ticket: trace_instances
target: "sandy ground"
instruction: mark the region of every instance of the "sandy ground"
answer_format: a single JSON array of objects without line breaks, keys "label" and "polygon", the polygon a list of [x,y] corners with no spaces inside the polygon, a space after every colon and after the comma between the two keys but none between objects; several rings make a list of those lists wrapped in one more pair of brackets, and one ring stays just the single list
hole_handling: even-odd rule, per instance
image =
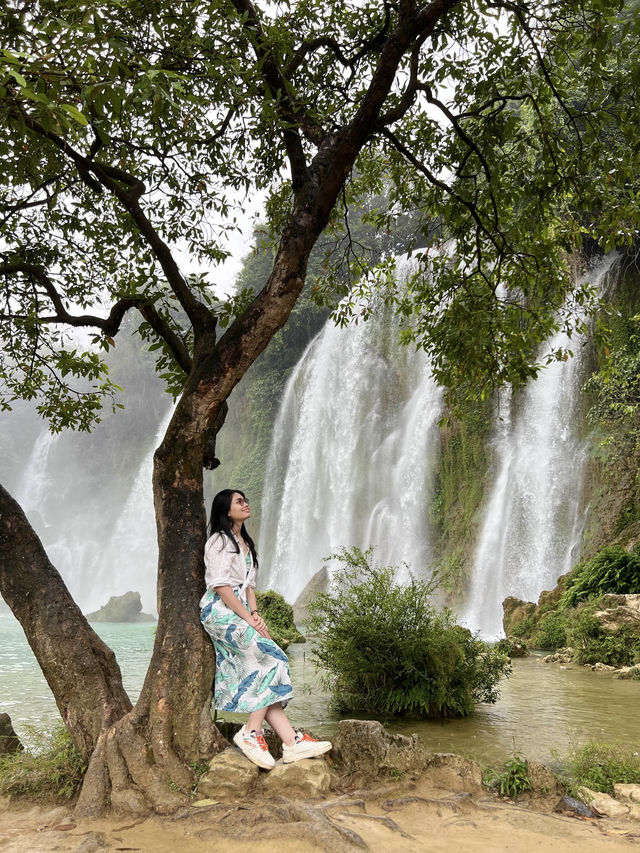
[{"label": "sandy ground", "polygon": [[259,803],[210,804],[170,818],[136,818],[124,816],[92,821],[76,819],[68,807],[46,807],[0,802],[0,852],[23,853],[118,851],[143,851],[150,853],[311,853],[347,853],[362,849],[379,853],[475,853],[555,851],[570,853],[627,853],[640,849],[640,824],[608,820],[588,820],[535,811],[481,794],[449,793],[434,788],[427,778],[413,783],[397,784],[320,801],[263,801]]}]

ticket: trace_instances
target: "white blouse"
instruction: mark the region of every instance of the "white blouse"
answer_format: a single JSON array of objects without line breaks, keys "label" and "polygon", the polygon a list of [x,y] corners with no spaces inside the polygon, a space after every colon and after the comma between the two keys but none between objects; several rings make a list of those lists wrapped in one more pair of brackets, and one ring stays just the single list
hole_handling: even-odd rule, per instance
[{"label": "white blouse", "polygon": [[240,551],[236,553],[234,542],[224,534],[217,532],[206,541],[204,552],[205,570],[205,582],[208,589],[220,586],[240,587],[240,595],[243,596],[247,587],[256,588],[256,568],[251,557],[249,571],[239,543],[235,540]]}]

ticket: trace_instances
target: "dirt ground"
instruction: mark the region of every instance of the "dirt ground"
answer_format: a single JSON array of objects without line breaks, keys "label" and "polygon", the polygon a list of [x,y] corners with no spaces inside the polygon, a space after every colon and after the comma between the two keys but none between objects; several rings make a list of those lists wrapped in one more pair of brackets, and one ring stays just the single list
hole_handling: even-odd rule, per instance
[{"label": "dirt ground", "polygon": [[640,853],[640,824],[606,819],[583,819],[529,809],[483,794],[451,793],[435,788],[425,776],[416,782],[391,784],[319,801],[276,800],[225,804],[208,801],[171,818],[114,816],[99,820],[76,819],[71,808],[18,804],[0,800],[0,851],[14,853],[138,851],[152,853],[335,853],[369,850],[378,853],[494,853],[498,851],[525,853],[560,851],[564,853]]}]

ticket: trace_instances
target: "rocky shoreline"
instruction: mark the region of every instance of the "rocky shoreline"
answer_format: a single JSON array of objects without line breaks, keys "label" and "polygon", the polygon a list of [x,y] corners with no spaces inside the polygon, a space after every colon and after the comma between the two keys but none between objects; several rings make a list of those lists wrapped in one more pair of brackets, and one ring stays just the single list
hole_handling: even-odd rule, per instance
[{"label": "rocky shoreline", "polygon": [[457,849],[485,853],[502,850],[524,853],[543,845],[553,850],[595,853],[622,851],[640,837],[640,785],[617,785],[614,798],[584,789],[579,793],[589,806],[564,796],[553,773],[541,764],[526,762],[531,787],[512,801],[487,792],[479,764],[467,758],[450,753],[429,754],[416,736],[391,735],[376,721],[343,720],[336,735],[334,752],[326,759],[310,759],[262,772],[232,746],[212,759],[190,806],[172,817],[133,816],[125,803],[113,804],[109,818],[91,821],[76,817],[71,807],[45,807],[0,797],[0,847],[13,853],[36,853],[53,850],[72,853],[129,849],[196,853],[214,848],[218,853],[296,853],[364,850],[406,853]]}]

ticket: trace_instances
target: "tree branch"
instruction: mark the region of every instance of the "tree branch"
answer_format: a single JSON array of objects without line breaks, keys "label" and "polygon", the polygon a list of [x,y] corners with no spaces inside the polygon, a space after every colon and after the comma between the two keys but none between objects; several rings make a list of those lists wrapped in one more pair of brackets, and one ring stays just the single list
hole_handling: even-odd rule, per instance
[{"label": "tree branch", "polygon": [[[139,199],[145,188],[143,182],[124,171],[105,164],[98,163],[74,150],[65,139],[46,129],[31,116],[25,115],[24,120],[28,128],[38,135],[49,140],[65,154],[75,165],[81,178],[94,189],[98,186],[98,192],[104,187],[117,198],[128,213],[152,250],[164,273],[167,281],[193,325],[196,332],[213,332],[216,321],[206,306],[196,299],[183,277],[168,246],[162,239],[140,206]],[[129,189],[123,189],[120,183],[125,183]]]},{"label": "tree branch", "polygon": [[[52,303],[56,312],[53,316],[29,318],[40,324],[64,324],[74,327],[96,327],[111,338],[118,333],[125,314],[132,308],[137,308],[152,328],[166,343],[179,366],[188,374],[191,369],[191,358],[184,344],[163,318],[158,313],[150,301],[140,296],[124,297],[113,304],[108,317],[104,318],[94,315],[72,315],[67,311],[55,285],[46,272],[36,265],[21,262],[0,265],[0,275],[8,276],[20,273],[36,280],[44,289]],[[0,319],[18,319],[17,315],[3,315]]]}]

